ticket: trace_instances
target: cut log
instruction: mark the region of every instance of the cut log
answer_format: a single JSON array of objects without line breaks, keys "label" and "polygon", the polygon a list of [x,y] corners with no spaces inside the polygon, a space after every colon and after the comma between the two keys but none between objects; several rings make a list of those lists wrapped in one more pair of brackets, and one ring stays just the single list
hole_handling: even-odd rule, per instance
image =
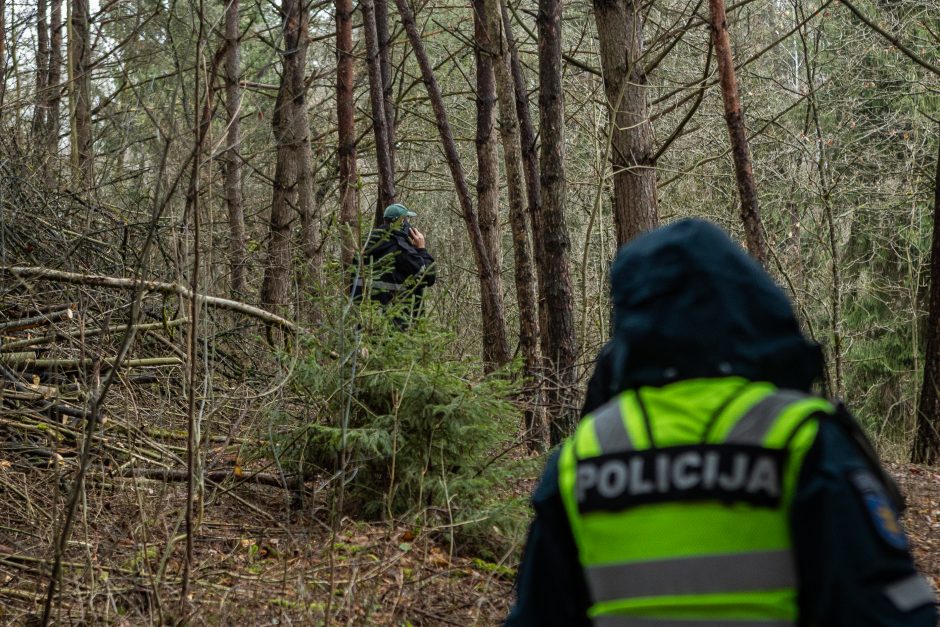
[{"label": "cut log", "polygon": [[[58,340],[87,338],[98,336],[105,332],[109,333],[119,333],[127,329],[126,323],[103,328],[65,333],[56,333],[4,343],[0,348],[2,352],[14,351],[33,346],[47,344]],[[134,325],[134,329],[139,332],[175,327],[189,322],[189,318],[181,318],[170,321],[140,324]]]},{"label": "cut log", "polygon": [[[219,483],[230,480],[239,483],[251,483],[295,490],[303,486],[305,481],[314,477],[314,473],[300,475],[286,476],[286,483],[281,476],[269,473],[240,473],[233,469],[207,471],[204,476],[206,482]],[[150,469],[127,469],[125,475],[139,478],[160,480],[165,482],[176,481],[188,481],[188,474],[186,470],[179,470],[156,468]]]},{"label": "cut log", "polygon": [[11,332],[24,330],[41,326],[66,319],[70,320],[74,317],[74,313],[71,307],[63,310],[16,320],[8,321],[0,323],[0,331]]},{"label": "cut log", "polygon": [[[44,359],[25,360],[19,364],[28,368],[43,369],[51,369],[56,368],[64,370],[73,370],[90,367],[96,360],[88,359]],[[182,364],[183,360],[177,357],[156,357],[152,358],[130,359],[122,360],[121,365],[126,368],[145,367],[173,366]],[[103,365],[112,366],[115,358],[107,358],[102,361]]]}]

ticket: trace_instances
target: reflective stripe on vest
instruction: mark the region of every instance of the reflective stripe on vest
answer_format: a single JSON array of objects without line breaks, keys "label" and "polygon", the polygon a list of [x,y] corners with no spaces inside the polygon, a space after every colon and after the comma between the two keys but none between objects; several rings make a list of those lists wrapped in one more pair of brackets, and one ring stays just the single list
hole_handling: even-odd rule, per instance
[{"label": "reflective stripe on vest", "polygon": [[[368,284],[375,288],[387,291],[398,291],[404,288],[404,285],[400,284],[376,280],[368,282]],[[356,278],[353,286],[362,288],[366,286],[367,282],[366,282],[361,278]]]},{"label": "reflective stripe on vest", "polygon": [[643,597],[678,595],[712,594],[728,591],[745,591],[784,588],[796,586],[796,578],[791,550],[734,554],[723,554],[587,567],[585,571],[590,590],[596,603]]},{"label": "reflective stripe on vest", "polygon": [[[590,613],[595,625],[615,627],[792,627],[796,622],[796,576],[789,531],[789,507],[802,461],[815,437],[817,423],[805,419],[818,411],[832,412],[830,403],[803,393],[776,389],[766,383],[745,384],[732,378],[688,383],[685,393],[680,382],[670,389],[643,389],[641,406],[634,391],[626,392],[587,417],[563,448],[559,463],[559,484],[593,603]],[[748,461],[776,457],[784,460],[775,477],[781,498],[771,504],[750,501],[730,492],[689,498],[685,478],[699,478],[700,486],[715,486],[716,472],[731,478],[732,466],[706,465],[711,459],[734,464],[735,484],[741,473],[753,470]],[[703,431],[708,417],[698,413],[688,399],[729,399],[708,422],[716,428],[696,439],[693,416],[701,416]],[[668,445],[652,442],[641,417],[645,405],[657,432],[669,433]],[[629,496],[610,505],[625,492]]]},{"label": "reflective stripe on vest", "polygon": [[730,620],[726,619],[714,620],[689,619],[685,620],[669,619],[662,619],[617,615],[607,615],[595,618],[593,624],[597,627],[793,627],[795,623],[791,621],[782,620]]}]

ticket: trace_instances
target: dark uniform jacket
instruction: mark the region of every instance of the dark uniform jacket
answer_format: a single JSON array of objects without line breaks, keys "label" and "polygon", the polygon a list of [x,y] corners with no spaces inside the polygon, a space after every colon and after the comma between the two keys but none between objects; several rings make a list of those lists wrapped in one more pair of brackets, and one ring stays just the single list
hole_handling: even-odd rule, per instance
[{"label": "dark uniform jacket", "polygon": [[[735,376],[807,392],[822,370],[820,350],[803,338],[786,296],[759,267],[715,227],[701,220],[682,221],[639,238],[621,252],[611,272],[615,307],[615,338],[602,348],[587,392],[584,413],[593,411],[625,389],[662,385],[682,379]],[[906,538],[895,524],[900,503],[890,477],[885,476],[858,425],[845,410],[822,420],[815,442],[804,461],[791,513],[794,554],[799,581],[799,627],[935,627],[938,621],[932,593],[916,575]],[[518,599],[505,624],[511,627],[586,627],[592,624],[586,614],[591,602],[558,486],[558,451],[550,459],[532,499],[535,514],[517,579]]]},{"label": "dark uniform jacket", "polygon": [[384,305],[388,305],[394,301],[399,302],[406,308],[402,318],[414,318],[420,311],[425,287],[433,285],[436,279],[436,271],[433,258],[426,249],[415,248],[411,243],[404,229],[390,230],[384,227],[378,227],[373,230],[366,245],[361,266],[357,263],[357,274],[353,282],[353,295],[358,298],[362,296],[364,290],[368,290],[370,297]]}]

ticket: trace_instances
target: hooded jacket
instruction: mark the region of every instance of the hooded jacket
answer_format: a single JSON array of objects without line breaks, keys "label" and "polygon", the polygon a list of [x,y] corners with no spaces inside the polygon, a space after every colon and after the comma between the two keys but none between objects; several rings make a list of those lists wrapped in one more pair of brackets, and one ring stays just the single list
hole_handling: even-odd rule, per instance
[{"label": "hooded jacket", "polygon": [[[615,335],[602,349],[589,385],[584,412],[589,413],[626,389],[661,386],[686,379],[738,376],[807,392],[823,370],[820,348],[804,339],[787,297],[766,272],[720,229],[704,220],[683,220],[638,237],[620,251],[611,272]],[[936,627],[936,612],[923,591],[916,607],[898,607],[884,590],[917,576],[908,549],[887,534],[870,502],[847,478],[860,472],[882,487],[881,495],[891,493],[891,484],[871,456],[870,447],[851,416],[841,410],[836,419],[823,421],[803,466],[790,516],[799,582],[800,626],[853,627],[879,626]],[[532,500],[535,513],[517,579],[518,597],[506,624],[513,627],[590,626],[586,611],[591,603],[558,487],[557,451],[550,458]],[[879,502],[897,517],[896,503],[884,495]]]}]

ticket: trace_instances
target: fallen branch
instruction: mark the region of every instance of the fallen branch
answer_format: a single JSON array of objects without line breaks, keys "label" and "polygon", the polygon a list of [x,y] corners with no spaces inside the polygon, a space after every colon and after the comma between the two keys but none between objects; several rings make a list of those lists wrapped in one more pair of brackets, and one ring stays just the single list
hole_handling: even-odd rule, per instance
[{"label": "fallen branch", "polygon": [[[204,475],[205,482],[220,483],[225,481],[232,480],[238,483],[252,483],[294,490],[301,488],[306,481],[314,476],[313,473],[286,477],[286,481],[279,475],[259,472],[255,473],[240,473],[232,469],[208,471]],[[179,470],[155,468],[149,469],[128,469],[124,476],[133,476],[137,478],[161,480],[165,482],[176,481],[188,481],[189,475],[186,470]]]},{"label": "fallen branch", "polygon": [[[44,369],[56,368],[69,370],[73,370],[92,366],[96,360],[90,359],[53,359],[49,358],[31,359],[25,358],[18,361],[8,361],[6,353],[2,358],[2,363],[20,365],[27,368]],[[122,368],[169,366],[182,364],[183,360],[175,357],[161,357],[134,359],[126,359],[121,362]],[[115,358],[108,358],[100,361],[104,366],[113,367]]]},{"label": "fallen branch", "polygon": [[[74,339],[94,337],[106,332],[110,334],[122,332],[127,329],[126,323],[103,328],[67,333],[56,333],[5,343],[0,347],[0,351],[7,352],[64,339]],[[140,332],[179,326],[188,322],[189,318],[181,318],[164,322],[159,322],[133,325],[134,330]]]},{"label": "fallen branch", "polygon": [[178,296],[185,299],[195,298],[200,302],[210,307],[231,311],[258,319],[294,332],[303,331],[301,326],[289,320],[260,308],[233,300],[193,293],[190,289],[180,284],[100,275],[87,275],[37,267],[27,267],[1,266],[0,271],[21,278],[39,279],[72,284],[121,289],[134,289],[140,287],[147,291]]},{"label": "fallen branch", "polygon": [[9,321],[0,323],[0,331],[10,332],[28,329],[48,324],[65,319],[71,320],[74,316],[74,311],[70,308],[62,310],[48,313],[22,319]]}]

